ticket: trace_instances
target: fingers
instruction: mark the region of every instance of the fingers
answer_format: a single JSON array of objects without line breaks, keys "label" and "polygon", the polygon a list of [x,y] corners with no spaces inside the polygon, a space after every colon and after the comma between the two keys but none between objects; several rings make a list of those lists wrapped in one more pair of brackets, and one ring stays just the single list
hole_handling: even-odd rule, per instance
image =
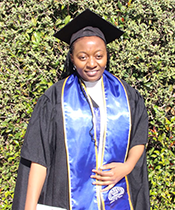
[{"label": "fingers", "polygon": [[115,168],[117,163],[109,163],[111,164],[107,164],[100,167],[101,170],[105,170],[114,168],[114,166]]},{"label": "fingers", "polygon": [[103,192],[110,190],[112,188],[114,187],[112,186],[116,185],[110,181],[96,181],[91,184],[101,186],[108,186],[104,188],[100,191]]},{"label": "fingers", "polygon": [[106,186],[101,192],[109,190],[118,182],[126,175],[125,170],[126,172],[124,163],[120,163],[112,162],[114,163],[107,164],[100,167],[99,170],[93,169],[92,172],[96,173],[92,175],[91,174],[91,178],[97,180],[92,183],[93,185]]},{"label": "fingers", "polygon": [[108,176],[92,175],[91,174],[91,178],[95,179],[99,181],[113,181],[112,177]]},{"label": "fingers", "polygon": [[115,185],[119,180],[115,179],[112,178],[114,177],[103,177],[95,175],[93,175],[90,177],[97,180],[95,181],[91,184],[96,185],[102,186],[113,185],[111,184]]},{"label": "fingers", "polygon": [[108,171],[96,170],[94,169],[91,171],[100,176],[105,176],[112,177],[114,175],[112,170]]},{"label": "fingers", "polygon": [[111,184],[101,190],[101,192],[109,191],[109,190],[113,188],[115,184]]},{"label": "fingers", "polygon": [[92,183],[93,185],[104,186],[111,185],[113,183],[110,181],[96,181]]},{"label": "fingers", "polygon": [[95,175],[91,175],[91,178],[95,179],[97,181],[95,181],[91,184],[96,185],[103,186],[107,186],[107,187],[103,189],[105,191],[111,188],[112,185],[113,187],[116,182],[116,180],[114,180],[113,172],[111,171],[107,171],[95,170],[96,169],[92,170],[95,174],[96,173]]}]

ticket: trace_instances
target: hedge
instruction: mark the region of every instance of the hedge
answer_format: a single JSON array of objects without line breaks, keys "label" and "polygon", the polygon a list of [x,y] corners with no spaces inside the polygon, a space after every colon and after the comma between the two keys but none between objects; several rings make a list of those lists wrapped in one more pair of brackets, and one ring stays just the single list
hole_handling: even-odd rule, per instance
[{"label": "hedge", "polygon": [[11,209],[15,184],[20,156],[20,151],[27,125],[34,107],[38,99],[44,92],[49,87],[58,80],[63,69],[65,56],[68,50],[68,46],[64,43],[54,38],[53,34],[86,8],[96,12],[112,23],[126,32],[123,36],[108,46],[111,57],[111,72],[127,81],[130,85],[139,90],[145,100],[149,116],[149,144],[147,145],[148,169],[150,189],[151,210],[164,209],[172,210],[175,209],[175,182],[174,178],[175,160],[175,107],[174,103],[175,95],[175,63],[174,59],[175,47],[175,0],[137,0],[133,1],[97,0],[88,1],[74,0],[70,1],[64,0],[4,0],[0,2],[0,42],[1,46],[0,57],[0,106],[1,110],[0,129],[0,209],[5,210]]}]

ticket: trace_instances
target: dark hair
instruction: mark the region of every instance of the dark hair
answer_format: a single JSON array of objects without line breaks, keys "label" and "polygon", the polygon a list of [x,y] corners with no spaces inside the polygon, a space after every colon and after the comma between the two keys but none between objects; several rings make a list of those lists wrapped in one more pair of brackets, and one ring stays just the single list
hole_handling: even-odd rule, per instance
[{"label": "dark hair", "polygon": [[[65,62],[63,71],[61,75],[62,80],[63,79],[75,72],[73,69],[74,66],[71,60],[71,55],[73,52],[74,45],[73,43],[70,47],[69,51],[66,57],[66,61]],[[107,51],[107,59],[106,70],[109,71],[110,61],[110,56],[108,50]]]}]

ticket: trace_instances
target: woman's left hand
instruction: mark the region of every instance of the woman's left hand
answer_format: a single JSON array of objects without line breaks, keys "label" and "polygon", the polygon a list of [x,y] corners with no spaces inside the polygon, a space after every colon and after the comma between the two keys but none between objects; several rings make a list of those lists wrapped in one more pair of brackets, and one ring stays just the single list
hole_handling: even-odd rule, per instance
[{"label": "woman's left hand", "polygon": [[118,182],[125,176],[130,173],[131,169],[132,170],[126,162],[125,163],[121,163],[113,162],[112,163],[104,165],[98,170],[93,169],[92,172],[96,173],[95,175],[91,175],[91,178],[96,179],[96,181],[92,183],[95,185],[106,186],[101,192],[109,190]]},{"label": "woman's left hand", "polygon": [[109,190],[118,182],[125,176],[129,174],[132,171],[136,164],[139,159],[143,153],[145,145],[136,145],[129,150],[128,158],[127,158],[126,162],[122,163],[117,162],[113,162],[109,164],[104,165],[97,170],[94,169],[91,171],[95,173],[95,175],[91,175],[91,178],[96,179],[96,181],[92,183],[95,185],[103,186],[107,186],[101,192]]}]

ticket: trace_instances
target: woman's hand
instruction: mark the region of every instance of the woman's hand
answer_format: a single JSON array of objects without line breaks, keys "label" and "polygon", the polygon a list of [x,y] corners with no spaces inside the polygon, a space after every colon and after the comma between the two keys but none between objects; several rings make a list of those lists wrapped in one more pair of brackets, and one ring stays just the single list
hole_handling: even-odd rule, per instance
[{"label": "woman's hand", "polygon": [[98,170],[93,169],[92,171],[97,174],[91,176],[91,178],[97,179],[95,180],[97,181],[93,182],[94,185],[107,186],[107,187],[102,190],[102,192],[105,191],[109,190],[118,182],[125,176],[129,174],[131,172],[132,168],[126,163],[119,163],[115,162],[108,164],[104,165]]},{"label": "woman's hand", "polygon": [[102,192],[105,191],[109,190],[118,182],[132,171],[136,164],[139,159],[143,153],[144,149],[144,145],[136,145],[130,149],[127,160],[123,163],[113,162],[109,164],[104,165],[97,170],[94,169],[91,171],[95,173],[95,175],[91,175],[91,178],[96,179],[96,181],[92,183],[95,185],[103,186],[107,186],[103,189],[102,188]]}]

